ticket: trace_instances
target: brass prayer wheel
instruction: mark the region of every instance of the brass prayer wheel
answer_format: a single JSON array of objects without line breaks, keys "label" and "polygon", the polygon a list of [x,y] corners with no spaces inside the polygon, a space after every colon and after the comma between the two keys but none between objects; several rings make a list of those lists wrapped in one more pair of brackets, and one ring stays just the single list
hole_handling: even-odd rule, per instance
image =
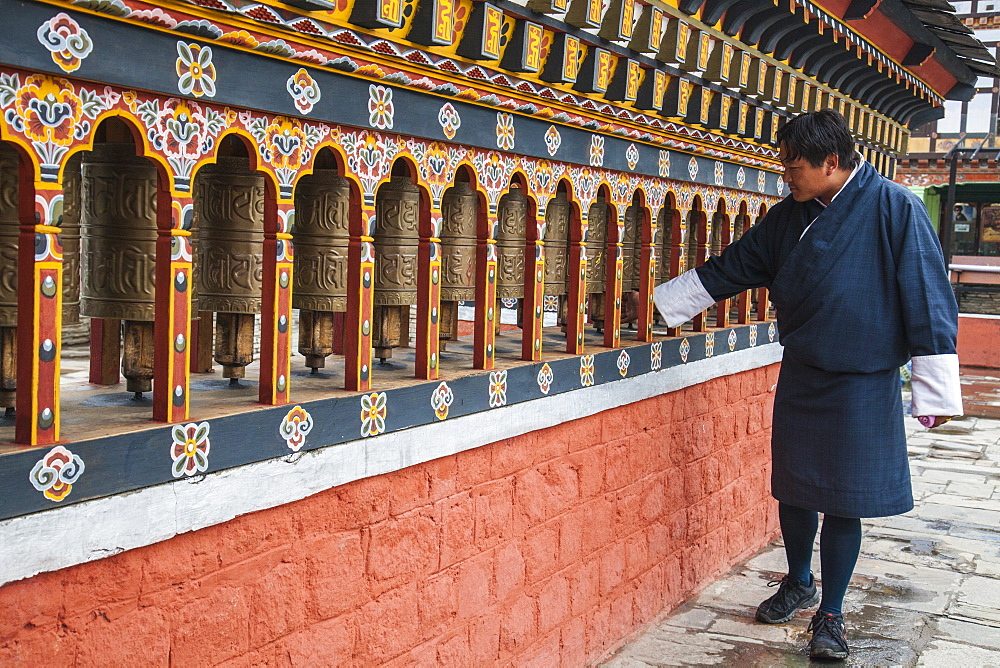
[{"label": "brass prayer wheel", "polygon": [[567,270],[568,264],[568,236],[571,207],[564,192],[560,192],[548,205],[545,216],[546,220],[546,226],[544,238],[545,250],[545,283],[544,294],[553,295],[566,295],[568,288]]},{"label": "brass prayer wheel", "polygon": [[395,177],[379,188],[376,201],[374,312],[373,344],[376,356],[383,361],[392,356],[392,348],[400,346],[404,334],[402,330],[407,319],[403,317],[404,307],[415,304],[417,293],[417,270],[420,194],[419,189],[406,177]]},{"label": "brass prayer wheel", "polygon": [[81,313],[91,317],[122,320],[126,343],[121,366],[128,391],[138,393],[152,390],[153,364],[153,321],[155,317],[155,254],[157,234],[156,215],[157,171],[150,162],[134,154],[134,146],[129,143],[106,143],[97,145],[83,160],[81,170]]},{"label": "brass prayer wheel", "polygon": [[458,317],[458,302],[464,300],[475,300],[477,230],[479,197],[468,182],[457,182],[446,191],[442,199],[442,228],[441,232],[442,260],[441,314],[439,332],[439,340],[449,340],[457,337]]},{"label": "brass prayer wheel", "polygon": [[586,248],[588,257],[586,291],[589,296],[590,318],[598,332],[603,331],[604,327],[606,269],[607,265],[607,241],[608,207],[602,193],[591,206],[588,213],[587,244]]},{"label": "brass prayer wheel", "polygon": [[82,186],[81,163],[81,154],[77,153],[69,158],[64,172],[63,187],[63,210],[59,236],[63,252],[63,293],[62,311],[63,325],[72,325],[80,322],[81,273],[80,258],[81,234],[80,230]]},{"label": "brass prayer wheel", "polygon": [[524,267],[527,208],[527,198],[519,188],[513,188],[500,198],[498,206],[498,228],[497,237],[498,267],[497,298],[522,298],[524,293]]},{"label": "brass prayer wheel", "polygon": [[18,209],[18,156],[15,150],[0,142],[0,406],[11,412],[15,404],[16,384],[16,357],[18,236],[19,232]]},{"label": "brass prayer wheel", "polygon": [[316,372],[325,366],[325,358],[334,352],[334,313],[347,311],[347,263],[348,259],[350,183],[331,170],[318,170],[312,174],[303,178],[296,187],[295,254],[293,306],[299,309],[299,337],[298,350],[306,359],[306,366]]},{"label": "brass prayer wheel", "polygon": [[245,368],[253,359],[254,315],[261,310],[263,269],[264,193],[265,183],[263,175],[249,169],[249,162],[247,158],[221,157],[215,165],[208,165],[198,173],[194,190],[196,225],[200,232],[198,260],[200,264],[199,281],[199,310],[216,312],[214,358],[223,368],[223,377],[231,379],[234,383],[245,375]]},{"label": "brass prayer wheel", "polygon": [[624,220],[624,233],[622,243],[623,265],[623,275],[622,292],[640,289],[641,241],[640,218],[641,208],[635,205],[630,205],[626,210]]}]

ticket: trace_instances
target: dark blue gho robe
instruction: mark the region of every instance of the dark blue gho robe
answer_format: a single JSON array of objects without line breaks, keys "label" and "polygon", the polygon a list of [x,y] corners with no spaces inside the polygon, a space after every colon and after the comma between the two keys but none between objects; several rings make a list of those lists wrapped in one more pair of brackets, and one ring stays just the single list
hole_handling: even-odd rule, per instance
[{"label": "dark blue gho robe", "polygon": [[957,309],[937,239],[922,203],[912,193],[881,176],[870,164],[862,163],[827,208],[816,200],[799,203],[790,196],[772,208],[766,217],[716,258],[654,289],[654,300],[669,326],[677,326],[713,303],[752,288],[767,287],[774,305],[784,354],[775,397],[772,437],[772,494],[779,502],[844,517],[875,517],[904,513],[913,507],[897,368],[913,358],[913,415],[960,415],[962,411],[956,350]]}]

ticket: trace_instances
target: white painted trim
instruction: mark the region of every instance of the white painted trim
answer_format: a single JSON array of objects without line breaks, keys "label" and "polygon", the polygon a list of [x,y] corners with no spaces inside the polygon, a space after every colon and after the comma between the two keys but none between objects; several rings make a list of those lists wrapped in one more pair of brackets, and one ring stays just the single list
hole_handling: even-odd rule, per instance
[{"label": "white painted trim", "polygon": [[965,313],[959,313],[957,317],[962,318],[987,319],[1000,319],[1000,315],[985,314]]},{"label": "white painted trim", "polygon": [[94,560],[168,539],[178,534],[226,522],[238,516],[290,503],[349,482],[393,471],[678,390],[716,378],[766,366],[781,361],[781,344],[773,343],[633,377],[378,436],[237,467],[202,476],[0,521],[0,584]]}]

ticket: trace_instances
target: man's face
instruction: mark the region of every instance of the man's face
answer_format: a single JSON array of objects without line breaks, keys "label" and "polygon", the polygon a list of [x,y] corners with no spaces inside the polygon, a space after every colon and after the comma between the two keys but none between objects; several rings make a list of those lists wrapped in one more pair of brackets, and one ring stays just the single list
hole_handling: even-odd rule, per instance
[{"label": "man's face", "polygon": [[802,157],[792,160],[788,160],[786,148],[782,144],[779,148],[779,158],[784,168],[782,179],[787,184],[794,199],[800,202],[805,202],[829,193],[830,189],[835,187],[833,178],[837,165],[837,159],[836,155],[828,156],[821,166],[814,166]]}]

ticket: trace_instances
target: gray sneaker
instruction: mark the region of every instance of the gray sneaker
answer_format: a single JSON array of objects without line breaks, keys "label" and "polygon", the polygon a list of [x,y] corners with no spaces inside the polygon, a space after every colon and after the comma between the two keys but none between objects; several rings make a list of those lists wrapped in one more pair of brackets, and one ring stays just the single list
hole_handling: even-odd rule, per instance
[{"label": "gray sneaker", "polygon": [[807,586],[795,580],[790,580],[787,575],[780,580],[768,582],[768,587],[779,586],[778,591],[768,599],[761,603],[756,612],[756,619],[762,623],[773,624],[781,623],[789,620],[797,610],[807,608],[818,603],[820,598],[814,579],[810,574],[811,583]]}]

